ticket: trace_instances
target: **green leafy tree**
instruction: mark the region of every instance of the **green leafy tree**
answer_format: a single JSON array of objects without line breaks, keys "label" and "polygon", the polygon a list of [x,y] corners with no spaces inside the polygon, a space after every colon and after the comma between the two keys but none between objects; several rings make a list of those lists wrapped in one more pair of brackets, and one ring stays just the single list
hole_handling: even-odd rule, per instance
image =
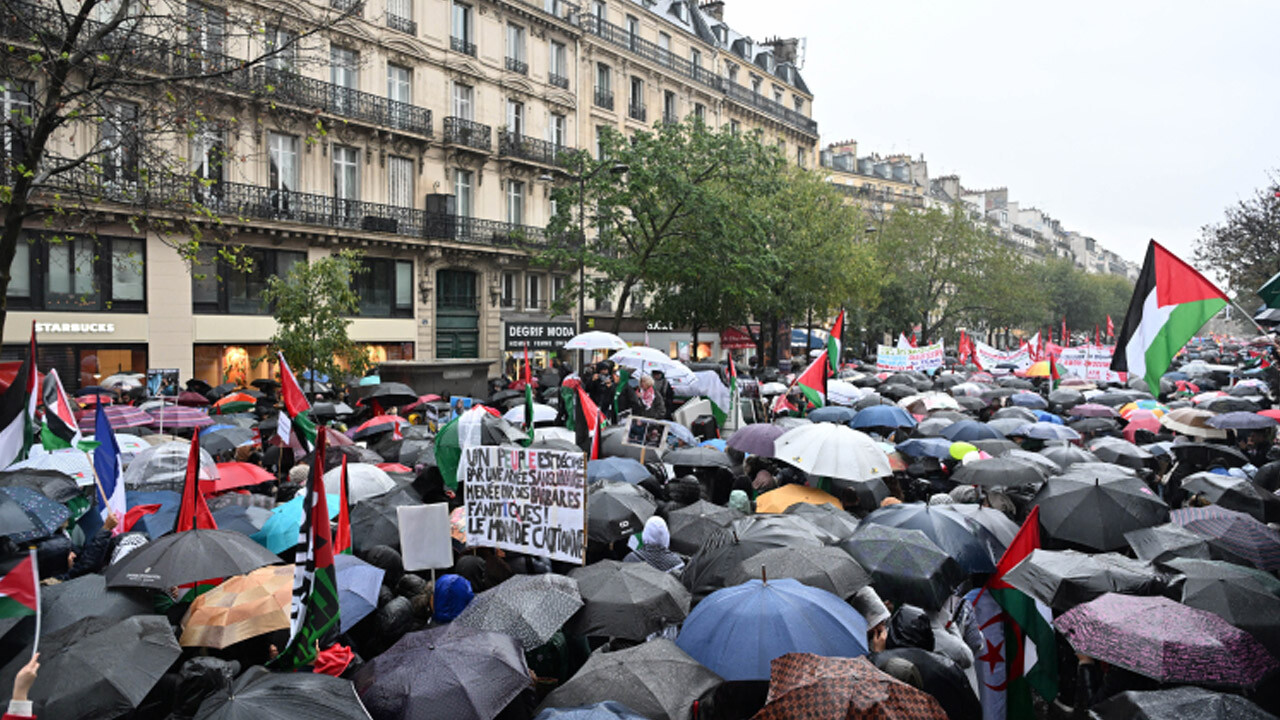
[{"label": "green leafy tree", "polygon": [[360,298],[352,288],[354,276],[365,271],[358,252],[345,250],[316,261],[294,264],[287,277],[272,276],[263,295],[264,302],[272,306],[277,328],[270,341],[272,352],[282,352],[293,369],[310,368],[316,372],[336,379],[340,374],[362,375],[371,367],[367,353],[347,336],[351,317],[359,312]]},{"label": "green leafy tree", "polygon": [[1199,268],[1213,273],[1225,280],[1229,292],[1234,295],[1245,309],[1255,311],[1262,303],[1254,293],[1280,270],[1280,183],[1273,182],[1249,199],[1240,201],[1226,210],[1224,222],[1203,227],[1195,255],[1195,261]]}]

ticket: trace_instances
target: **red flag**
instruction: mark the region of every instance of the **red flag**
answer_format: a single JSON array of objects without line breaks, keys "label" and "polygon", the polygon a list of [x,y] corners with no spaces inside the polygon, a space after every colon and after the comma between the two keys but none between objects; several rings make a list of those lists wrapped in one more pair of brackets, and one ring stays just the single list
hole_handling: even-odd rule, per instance
[{"label": "red flag", "polygon": [[350,553],[352,549],[352,541],[348,502],[348,456],[343,455],[340,481],[338,526],[334,540],[334,554]]},{"label": "red flag", "polygon": [[174,531],[179,532],[198,529],[217,529],[217,526],[204,498],[198,489],[200,464],[199,429],[197,428],[194,432],[190,445],[189,456],[179,512]]},{"label": "red flag", "polygon": [[587,428],[591,435],[591,451],[589,459],[594,460],[599,458],[599,433],[602,415],[597,405],[588,397],[580,384],[577,388],[579,406]]},{"label": "red flag", "polygon": [[1107,329],[1108,337],[1114,337],[1115,333],[1114,326],[1111,316],[1107,314]]},{"label": "red flag", "polygon": [[124,517],[121,521],[120,526],[123,532],[127,532],[133,529],[134,525],[143,517],[158,512],[163,506],[160,504],[149,504],[145,505],[137,505],[128,509]]},{"label": "red flag", "polygon": [[1100,336],[1100,332],[1099,328],[1097,324],[1095,324],[1095,340],[1094,345],[1101,345]]},{"label": "red flag", "polygon": [[917,335],[913,332],[909,339],[909,343],[912,348],[918,347]]},{"label": "red flag", "polygon": [[527,387],[531,387],[533,382],[530,359],[529,356],[529,348],[527,343],[524,344],[524,358],[523,379]]},{"label": "red flag", "polygon": [[1068,347],[1070,346],[1066,321],[1064,316],[1063,316],[1060,335],[1061,343],[1063,347]]},{"label": "red flag", "polygon": [[29,615],[38,615],[40,610],[38,568],[35,549],[33,546],[28,555],[7,573],[0,577],[0,617],[19,617]]}]

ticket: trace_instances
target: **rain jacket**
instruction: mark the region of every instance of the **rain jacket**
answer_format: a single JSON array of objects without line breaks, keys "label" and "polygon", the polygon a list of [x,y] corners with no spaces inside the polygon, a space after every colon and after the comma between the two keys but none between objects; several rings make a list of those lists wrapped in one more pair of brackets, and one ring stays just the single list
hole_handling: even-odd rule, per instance
[{"label": "rain jacket", "polygon": [[433,621],[438,624],[448,623],[455,619],[467,606],[474,596],[470,583],[463,577],[453,574],[444,574],[437,580],[435,588]]},{"label": "rain jacket", "polygon": [[646,521],[642,536],[643,544],[624,558],[624,562],[644,562],[661,571],[675,574],[683,570],[685,563],[683,558],[669,549],[670,533],[665,521],[661,517],[653,516]]}]

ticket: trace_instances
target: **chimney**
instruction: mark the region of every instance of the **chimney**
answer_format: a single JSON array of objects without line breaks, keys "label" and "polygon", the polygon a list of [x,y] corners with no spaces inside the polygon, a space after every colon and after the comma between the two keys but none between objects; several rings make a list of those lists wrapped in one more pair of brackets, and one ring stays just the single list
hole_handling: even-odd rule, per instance
[{"label": "chimney", "polygon": [[778,38],[766,39],[763,44],[772,48],[775,61],[779,64],[788,63],[795,65],[798,59],[798,53],[799,39],[795,38],[784,39]]},{"label": "chimney", "polygon": [[724,0],[709,0],[700,4],[699,8],[703,13],[711,17],[717,21],[723,22],[724,18]]}]

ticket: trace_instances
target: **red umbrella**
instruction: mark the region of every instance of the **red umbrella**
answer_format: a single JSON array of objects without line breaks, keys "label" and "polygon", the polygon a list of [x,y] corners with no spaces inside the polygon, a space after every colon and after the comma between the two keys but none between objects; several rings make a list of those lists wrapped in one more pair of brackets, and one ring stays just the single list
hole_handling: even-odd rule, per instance
[{"label": "red umbrella", "polygon": [[1147,430],[1154,433],[1158,433],[1162,431],[1159,415],[1149,410],[1133,410],[1127,419],[1128,423],[1123,430],[1124,437],[1131,442],[1136,442],[1134,438],[1138,430]]},{"label": "red umbrella", "polygon": [[217,463],[218,473],[218,478],[213,480],[200,480],[200,490],[204,493],[215,493],[255,485],[276,479],[273,475],[262,467],[249,463],[239,462]]},{"label": "red umbrella", "polygon": [[1257,414],[1274,419],[1280,422],[1280,410],[1274,409],[1267,410],[1263,410],[1257,413]]},{"label": "red umbrella", "polygon": [[399,463],[380,463],[375,466],[388,473],[412,473],[413,469]]},{"label": "red umbrella", "polygon": [[178,395],[177,400],[178,405],[189,407],[202,407],[209,405],[209,400],[201,394],[189,391],[184,391]]},{"label": "red umbrella", "polygon": [[409,422],[402,417],[393,415],[378,415],[358,426],[351,434],[352,439],[360,439],[384,432],[389,432],[397,426],[407,426]]},{"label": "red umbrella", "polygon": [[418,397],[417,401],[405,406],[404,410],[412,410],[428,403],[441,401],[444,399],[441,396],[433,394],[427,394]]},{"label": "red umbrella", "polygon": [[[108,422],[114,431],[126,428],[148,426],[155,420],[148,414],[130,405],[113,405],[105,408],[104,412]],[[77,413],[77,421],[82,431],[87,434],[94,432],[96,425],[96,410],[84,410]]]}]

